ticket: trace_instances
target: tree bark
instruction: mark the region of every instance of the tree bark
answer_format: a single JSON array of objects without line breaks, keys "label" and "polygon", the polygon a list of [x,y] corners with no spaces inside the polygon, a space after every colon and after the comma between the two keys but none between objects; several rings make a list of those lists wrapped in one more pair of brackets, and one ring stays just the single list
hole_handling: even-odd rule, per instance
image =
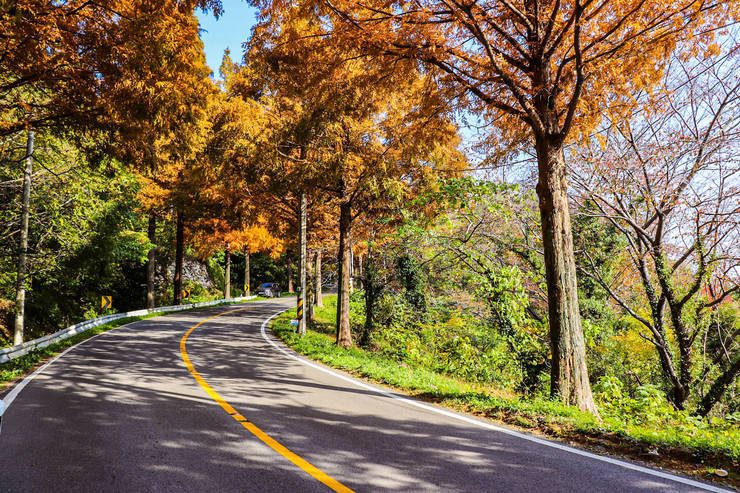
[{"label": "tree bark", "polygon": [[225,250],[225,276],[224,297],[227,299],[231,298],[231,257],[230,246],[227,242]]},{"label": "tree bark", "polygon": [[249,247],[245,245],[244,250],[245,263],[244,274],[244,296],[249,296],[250,292],[250,256]]},{"label": "tree bark", "polygon": [[363,274],[363,257],[364,256],[360,255],[357,258],[357,277],[359,289],[364,289]]},{"label": "tree bark", "polygon": [[[679,381],[674,386],[672,400],[678,409],[684,410],[685,400],[689,397],[692,378],[693,363],[691,350],[692,340],[689,334],[689,330],[683,320],[683,304],[678,300],[672,287],[669,270],[666,264],[665,255],[661,243],[656,242],[653,246],[653,258],[656,270],[656,276],[661,286],[668,308],[679,351]],[[662,218],[659,217],[659,229],[662,229]]]},{"label": "tree bark", "polygon": [[539,176],[537,191],[541,216],[548,299],[549,324],[552,354],[551,377],[551,396],[558,396],[562,401],[598,416],[598,412],[593,399],[587,369],[584,338],[579,311],[575,261],[567,189],[566,169],[562,144],[557,137],[537,136],[536,142]]},{"label": "tree bark", "polygon": [[[306,300],[305,304],[306,308],[306,326],[312,326],[314,322],[314,317],[315,315],[314,310],[315,306],[314,301],[315,297],[314,292],[315,263],[310,254],[307,257],[307,275]],[[314,251],[313,256],[318,255]]]},{"label": "tree bark", "polygon": [[23,181],[20,240],[18,255],[16,287],[16,310],[14,324],[14,345],[22,344],[24,340],[25,314],[26,283],[30,205],[30,197],[33,166],[34,134],[34,130],[28,130],[27,143]]},{"label": "tree bark", "polygon": [[707,393],[700,402],[697,409],[697,414],[703,417],[707,415],[718,401],[719,401],[727,389],[732,383],[736,377],[740,374],[740,355],[736,355],[732,365],[723,372],[714,382]]},{"label": "tree bark", "polygon": [[293,283],[292,260],[291,256],[289,251],[286,256],[286,263],[287,263],[286,267],[287,275],[288,280],[287,281],[288,293],[294,293]]},{"label": "tree bark", "polygon": [[317,307],[323,307],[322,278],[322,251],[320,248],[316,253],[315,261],[314,278],[315,285],[314,290],[314,302]]},{"label": "tree bark", "polygon": [[345,202],[340,204],[340,223],[339,228],[340,232],[339,253],[340,270],[338,291],[337,310],[337,344],[343,347],[348,348],[352,346],[351,329],[350,325],[349,312],[350,281],[351,271],[351,248],[350,244],[351,232],[351,217],[352,211],[350,203]]},{"label": "tree bark", "polygon": [[349,258],[350,256],[349,265],[349,291],[351,294],[354,290],[354,278],[355,274],[354,269],[354,255],[353,246],[350,241],[349,248]]},{"label": "tree bark", "polygon": [[299,319],[299,333],[302,337],[306,332],[306,313],[308,302],[306,295],[307,280],[306,276],[307,262],[306,210],[307,206],[307,201],[305,192],[301,192],[300,196],[299,213],[299,266],[300,292],[298,297],[299,303],[302,307],[301,316]]},{"label": "tree bark", "polygon": [[632,241],[639,248],[637,257],[635,261],[651,311],[652,319],[652,325],[645,324],[651,331],[653,336],[652,341],[660,360],[663,379],[672,389],[669,398],[678,409],[679,405],[676,400],[683,393],[681,381],[676,373],[670,347],[667,341],[664,319],[664,311],[666,299],[664,295],[658,296],[652,277],[649,273],[643,257],[642,240],[637,231]]},{"label": "tree bark", "polygon": [[[147,308],[155,308],[155,271],[156,251],[156,247],[152,246],[148,252],[147,267]],[[154,213],[150,211],[148,222],[148,240],[152,245],[156,245],[156,217]]]},{"label": "tree bark", "polygon": [[182,278],[182,274],[184,258],[184,219],[182,210],[178,209],[177,211],[176,224],[176,247],[175,270],[173,284],[173,305],[180,305],[182,302],[182,291],[183,285]]}]

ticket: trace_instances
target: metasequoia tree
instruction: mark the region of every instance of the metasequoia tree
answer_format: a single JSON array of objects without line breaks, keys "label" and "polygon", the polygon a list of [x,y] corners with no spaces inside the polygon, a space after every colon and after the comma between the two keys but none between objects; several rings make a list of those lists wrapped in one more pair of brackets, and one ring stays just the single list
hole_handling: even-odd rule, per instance
[{"label": "metasequoia tree", "polygon": [[551,393],[583,409],[597,414],[589,384],[578,305],[575,268],[568,201],[564,145],[577,134],[587,132],[599,118],[599,109],[614,105],[628,86],[650,86],[679,38],[692,39],[697,53],[711,40],[715,28],[737,14],[738,2],[667,1],[663,0],[578,0],[568,3],[557,0],[488,0],[484,1],[422,0],[410,3],[393,1],[307,0],[323,17],[321,25],[349,46],[379,58],[385,64],[392,60],[416,60],[435,72],[443,83],[463,97],[469,109],[500,130],[499,137],[506,141],[531,146],[536,151],[539,178],[537,186],[544,244],[552,354]]},{"label": "metasequoia tree", "polygon": [[282,241],[271,235],[267,227],[267,220],[263,217],[259,217],[254,225],[238,228],[223,219],[210,219],[204,218],[196,221],[188,227],[193,246],[198,254],[203,258],[207,257],[218,251],[225,251],[227,270],[225,277],[224,297],[228,297],[231,282],[228,267],[230,263],[230,252],[243,252],[245,258],[244,285],[244,296],[249,295],[250,271],[249,257],[251,253],[268,252],[275,258],[281,254],[284,248]]},{"label": "metasequoia tree", "polygon": [[24,324],[26,289],[27,259],[28,249],[29,223],[31,184],[33,169],[34,131],[30,129],[27,133],[27,142],[25,160],[25,168],[23,173],[22,190],[22,200],[19,239],[17,276],[16,283],[16,304],[15,308],[16,314],[14,322],[14,344],[17,345],[24,343]]},{"label": "metasequoia tree", "polygon": [[[20,0],[0,4],[0,53],[0,135],[7,135],[30,128],[40,129],[61,124],[87,126],[100,123],[108,118],[106,108],[111,99],[118,99],[119,84],[131,79],[138,80],[138,58],[141,54],[152,55],[167,66],[167,51],[141,50],[143,40],[151,41],[153,37],[176,39],[180,32],[178,25],[180,15],[192,15],[194,8],[212,9],[218,15],[221,11],[221,3],[217,0],[147,2],[142,0],[106,0],[95,2],[80,0],[53,2],[42,0]],[[136,107],[140,100],[128,100],[126,104]],[[156,88],[148,85],[148,90],[156,93]]]},{"label": "metasequoia tree", "polygon": [[283,159],[274,161],[282,176],[294,178],[295,188],[314,191],[334,199],[339,205],[338,231],[339,235],[339,294],[337,318],[337,344],[347,347],[352,345],[349,316],[350,265],[353,223],[362,215],[371,215],[395,201],[409,197],[415,189],[431,181],[433,170],[443,157],[455,154],[441,149],[454,148],[457,143],[456,130],[447,117],[446,108],[442,103],[434,79],[425,77],[408,65],[402,73],[380,65],[373,66],[361,58],[353,60],[341,44],[321,42],[322,29],[298,9],[285,6],[289,16],[282,11],[263,11],[264,22],[256,28],[249,59],[263,72],[269,74],[274,102],[289,111],[280,111],[279,115],[293,114],[285,135],[279,142],[288,144],[276,150]]},{"label": "metasequoia tree", "polygon": [[184,121],[173,130],[174,135],[169,152],[160,154],[161,161],[157,163],[156,173],[149,172],[140,176],[143,184],[141,199],[143,207],[147,210],[166,211],[176,222],[176,241],[175,268],[173,283],[173,304],[180,304],[182,300],[182,271],[185,247],[185,223],[202,217],[203,209],[209,202],[201,196],[209,190],[204,187],[204,177],[203,170],[209,167],[203,165],[204,157],[203,149],[206,144],[209,126],[206,112],[209,96],[213,95],[214,87],[206,77],[204,56],[200,51],[201,70],[193,74],[195,79],[208,82],[208,84],[194,84],[191,88],[195,91],[202,89],[199,94],[190,93],[191,99],[183,106],[189,114],[189,119]]},{"label": "metasequoia tree", "polygon": [[[77,1],[52,3],[34,0],[26,0],[0,5],[0,49],[4,55],[0,59],[0,135],[9,136],[24,130],[28,132],[76,128],[76,139],[102,129],[117,135],[128,129],[130,135],[142,136],[141,142],[156,142],[166,131],[154,135],[141,131],[141,123],[154,120],[150,107],[159,105],[158,101],[175,95],[163,87],[164,79],[187,79],[181,76],[193,67],[191,48],[202,51],[192,10],[197,6],[220,12],[220,3],[216,1],[188,2],[160,2],[156,5],[138,1],[91,2]],[[22,339],[25,273],[19,257],[16,333],[18,340]],[[134,139],[118,139],[132,147]],[[183,115],[171,115],[171,122]],[[150,232],[154,231],[154,222],[150,221]]]},{"label": "metasequoia tree", "polygon": [[[699,403],[699,414],[707,414],[740,372],[740,341],[735,328],[709,323],[717,317],[719,308],[740,291],[740,163],[737,156],[740,145],[740,79],[738,75],[737,43],[728,36],[716,56],[703,60],[674,57],[668,67],[662,83],[654,92],[636,94],[634,99],[641,104],[632,115],[614,120],[579,154],[573,175],[576,192],[591,204],[592,214],[611,223],[625,238],[628,260],[639,283],[639,297],[599,270],[594,262],[586,269],[624,310],[641,323],[646,332],[641,336],[655,348],[671,402],[683,410],[689,397],[706,382],[710,382]],[[641,309],[648,306],[649,315]]]},{"label": "metasequoia tree", "polygon": [[[142,175],[155,180],[160,168],[176,161],[191,163],[201,146],[204,129],[205,108],[214,90],[203,55],[202,43],[199,38],[199,24],[192,11],[193,4],[164,2],[158,7],[137,7],[142,14],[136,25],[138,29],[129,46],[120,56],[130,73],[116,81],[106,102],[106,128],[110,128],[113,137],[112,150],[122,160]],[[156,222],[158,217],[166,217],[170,204],[161,202],[162,207],[149,209],[148,233],[150,244],[156,245]],[[149,252],[147,268],[147,306],[154,307],[154,283],[155,249],[154,245]]]}]

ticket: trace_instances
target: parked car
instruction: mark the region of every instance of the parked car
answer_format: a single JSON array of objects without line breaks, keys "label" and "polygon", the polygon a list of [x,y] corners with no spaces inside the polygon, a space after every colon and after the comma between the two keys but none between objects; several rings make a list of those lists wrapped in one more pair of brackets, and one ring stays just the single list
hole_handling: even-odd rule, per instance
[{"label": "parked car", "polygon": [[257,296],[272,297],[281,297],[281,289],[277,283],[268,283],[270,282],[261,284],[257,291]]}]

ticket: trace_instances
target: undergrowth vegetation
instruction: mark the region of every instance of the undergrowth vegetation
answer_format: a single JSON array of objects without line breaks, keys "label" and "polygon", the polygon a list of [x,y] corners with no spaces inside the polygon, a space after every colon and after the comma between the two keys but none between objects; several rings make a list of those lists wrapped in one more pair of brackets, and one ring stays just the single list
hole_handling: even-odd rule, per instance
[{"label": "undergrowth vegetation", "polygon": [[[299,337],[288,322],[295,314],[292,309],[274,320],[273,332],[298,352],[332,366],[442,404],[504,421],[521,427],[541,430],[552,436],[571,439],[580,436],[602,437],[648,448],[666,448],[679,449],[694,455],[697,461],[713,459],[737,463],[740,457],[740,417],[737,413],[721,418],[715,417],[701,418],[671,406],[658,386],[648,384],[637,387],[632,396],[628,394],[620,380],[614,377],[602,377],[593,388],[602,420],[552,399],[542,392],[525,395],[517,393],[516,366],[507,349],[508,341],[470,320],[451,318],[437,326],[428,321],[411,320],[402,315],[374,332],[370,347],[345,349],[334,344],[336,296],[325,296],[323,308],[316,308],[314,324],[305,337]],[[353,297],[354,318],[360,322],[358,297]]]}]

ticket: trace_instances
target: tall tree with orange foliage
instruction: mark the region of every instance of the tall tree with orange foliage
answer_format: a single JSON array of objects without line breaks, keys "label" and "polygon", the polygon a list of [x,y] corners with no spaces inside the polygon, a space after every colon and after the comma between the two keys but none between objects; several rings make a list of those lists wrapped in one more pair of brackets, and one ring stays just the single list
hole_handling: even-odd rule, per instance
[{"label": "tall tree with orange foliage", "polygon": [[435,72],[441,81],[465,103],[468,109],[499,130],[495,137],[505,143],[535,148],[539,180],[537,186],[544,244],[552,357],[551,394],[596,415],[586,367],[584,340],[579,313],[564,151],[565,143],[581,134],[587,134],[599,119],[601,109],[630,103],[621,99],[631,89],[650,86],[658,78],[665,60],[680,39],[692,39],[696,56],[711,44],[718,27],[735,19],[740,5],[735,1],[577,0],[568,3],[557,0],[501,0],[471,1],[423,0],[411,3],[396,1],[308,0],[293,8],[275,1],[272,7],[285,11],[312,9],[320,14],[325,31],[380,64],[418,62]]},{"label": "tall tree with orange foliage", "polygon": [[[204,170],[208,170],[209,164],[204,159],[204,149],[208,141],[209,129],[209,108],[216,96],[215,87],[208,78],[209,72],[200,42],[196,37],[195,46],[201,48],[193,53],[194,63],[188,66],[193,69],[180,74],[181,80],[173,89],[173,96],[179,99],[176,112],[164,114],[175,122],[168,127],[169,132],[158,142],[151,143],[152,148],[147,151],[154,155],[150,166],[142,176],[142,203],[146,209],[169,212],[176,221],[176,249],[173,294],[175,305],[182,302],[182,268],[184,259],[185,221],[198,219],[207,202],[202,196],[204,192]],[[159,128],[154,127],[153,134]]]},{"label": "tall tree with orange foliage", "polygon": [[202,219],[191,224],[189,228],[190,235],[193,246],[200,256],[204,258],[209,256],[218,251],[225,251],[227,270],[225,278],[224,295],[229,298],[231,281],[228,268],[230,261],[231,252],[243,252],[245,258],[244,287],[244,295],[249,295],[250,276],[249,257],[251,253],[269,252],[271,256],[276,257],[280,255],[285,248],[282,240],[271,235],[265,217],[259,217],[254,225],[241,228],[236,228],[224,219]]},{"label": "tall tree with orange foliage", "polygon": [[[104,124],[108,119],[107,107],[114,100],[143,110],[148,101],[120,99],[120,86],[141,80],[152,72],[142,71],[141,56],[148,56],[170,68],[166,45],[175,41],[182,31],[179,25],[183,16],[192,15],[194,8],[211,9],[218,15],[221,11],[220,0],[163,1],[154,3],[142,0],[106,0],[95,2],[80,0],[53,2],[42,0],[20,0],[0,5],[0,53],[0,135],[7,135],[30,128],[41,129],[62,124],[86,126]],[[150,98],[159,96],[156,86],[142,85],[138,89],[146,89]]]},{"label": "tall tree with orange foliage", "polygon": [[[125,63],[132,68],[130,75],[118,81],[107,103],[107,120],[113,129],[114,151],[120,158],[150,180],[156,181],[161,167],[192,162],[197,153],[201,152],[205,130],[206,106],[214,94],[214,85],[209,79],[210,71],[205,64],[198,22],[192,12],[193,4],[164,2],[170,6],[165,9],[144,8],[146,23],[135,38],[133,49],[126,52]],[[170,204],[160,201],[162,207],[149,209],[148,237],[151,244],[156,245],[156,217],[166,215]],[[149,251],[147,274],[147,305],[154,307],[154,277],[155,247]],[[168,187],[175,187],[177,183],[173,182]]]},{"label": "tall tree with orange foliage", "polygon": [[[31,144],[33,132],[61,128],[82,131],[106,131],[110,134],[120,134],[128,129],[129,135],[146,136],[138,141],[144,147],[164,136],[162,132],[155,136],[141,131],[142,124],[154,119],[150,109],[160,105],[159,100],[174,96],[161,85],[166,80],[182,79],[191,66],[192,50],[202,50],[193,13],[194,8],[212,9],[218,14],[221,8],[219,0],[146,2],[137,0],[92,2],[82,1],[57,2],[22,0],[0,4],[0,136],[8,136],[21,131],[27,131]],[[26,282],[25,268],[18,268],[19,295],[16,340],[22,342],[24,296],[20,295]],[[134,139],[124,138],[117,141],[130,146]],[[24,265],[25,253],[20,253],[19,266]],[[177,115],[171,115],[170,121],[178,120]]]},{"label": "tall tree with orange foliage", "polygon": [[345,347],[352,345],[349,316],[349,298],[352,227],[358,217],[394,200],[406,198],[418,187],[429,182],[435,167],[444,157],[455,156],[456,130],[450,121],[433,80],[415,72],[401,73],[382,66],[373,66],[360,59],[351,60],[343,45],[320,42],[321,28],[299,10],[286,6],[292,17],[281,11],[263,11],[264,21],[255,30],[247,60],[268,82],[266,89],[278,114],[283,118],[276,158],[266,165],[265,174],[283,182],[290,181],[295,190],[310,190],[333,198],[339,205],[339,294],[337,320],[337,343]]},{"label": "tall tree with orange foliage", "polygon": [[[237,150],[232,140],[223,144],[232,148],[233,157],[224,161],[225,172],[242,183],[241,189],[250,203],[258,203],[262,215],[268,214],[271,219],[269,223],[272,234],[285,239],[287,250],[294,242],[286,239],[296,236],[301,286],[297,297],[305,297],[305,283],[307,238],[316,243],[315,226],[320,226],[325,218],[326,200],[316,193],[309,180],[316,178],[303,173],[308,150],[314,143],[314,132],[321,123],[321,119],[315,119],[300,109],[300,104],[289,96],[291,92],[284,85],[290,78],[279,79],[287,74],[272,69],[264,64],[265,58],[261,56],[256,57],[257,63],[241,66],[233,62],[227,53],[222,64],[221,71],[226,98],[236,104],[246,105],[253,112],[251,129],[243,128],[244,144]],[[292,293],[292,260],[288,249],[287,263],[288,291]],[[250,148],[250,142],[259,142],[258,147]],[[301,198],[306,200],[307,207],[301,208]],[[301,234],[303,224],[307,224],[305,234]]]}]

